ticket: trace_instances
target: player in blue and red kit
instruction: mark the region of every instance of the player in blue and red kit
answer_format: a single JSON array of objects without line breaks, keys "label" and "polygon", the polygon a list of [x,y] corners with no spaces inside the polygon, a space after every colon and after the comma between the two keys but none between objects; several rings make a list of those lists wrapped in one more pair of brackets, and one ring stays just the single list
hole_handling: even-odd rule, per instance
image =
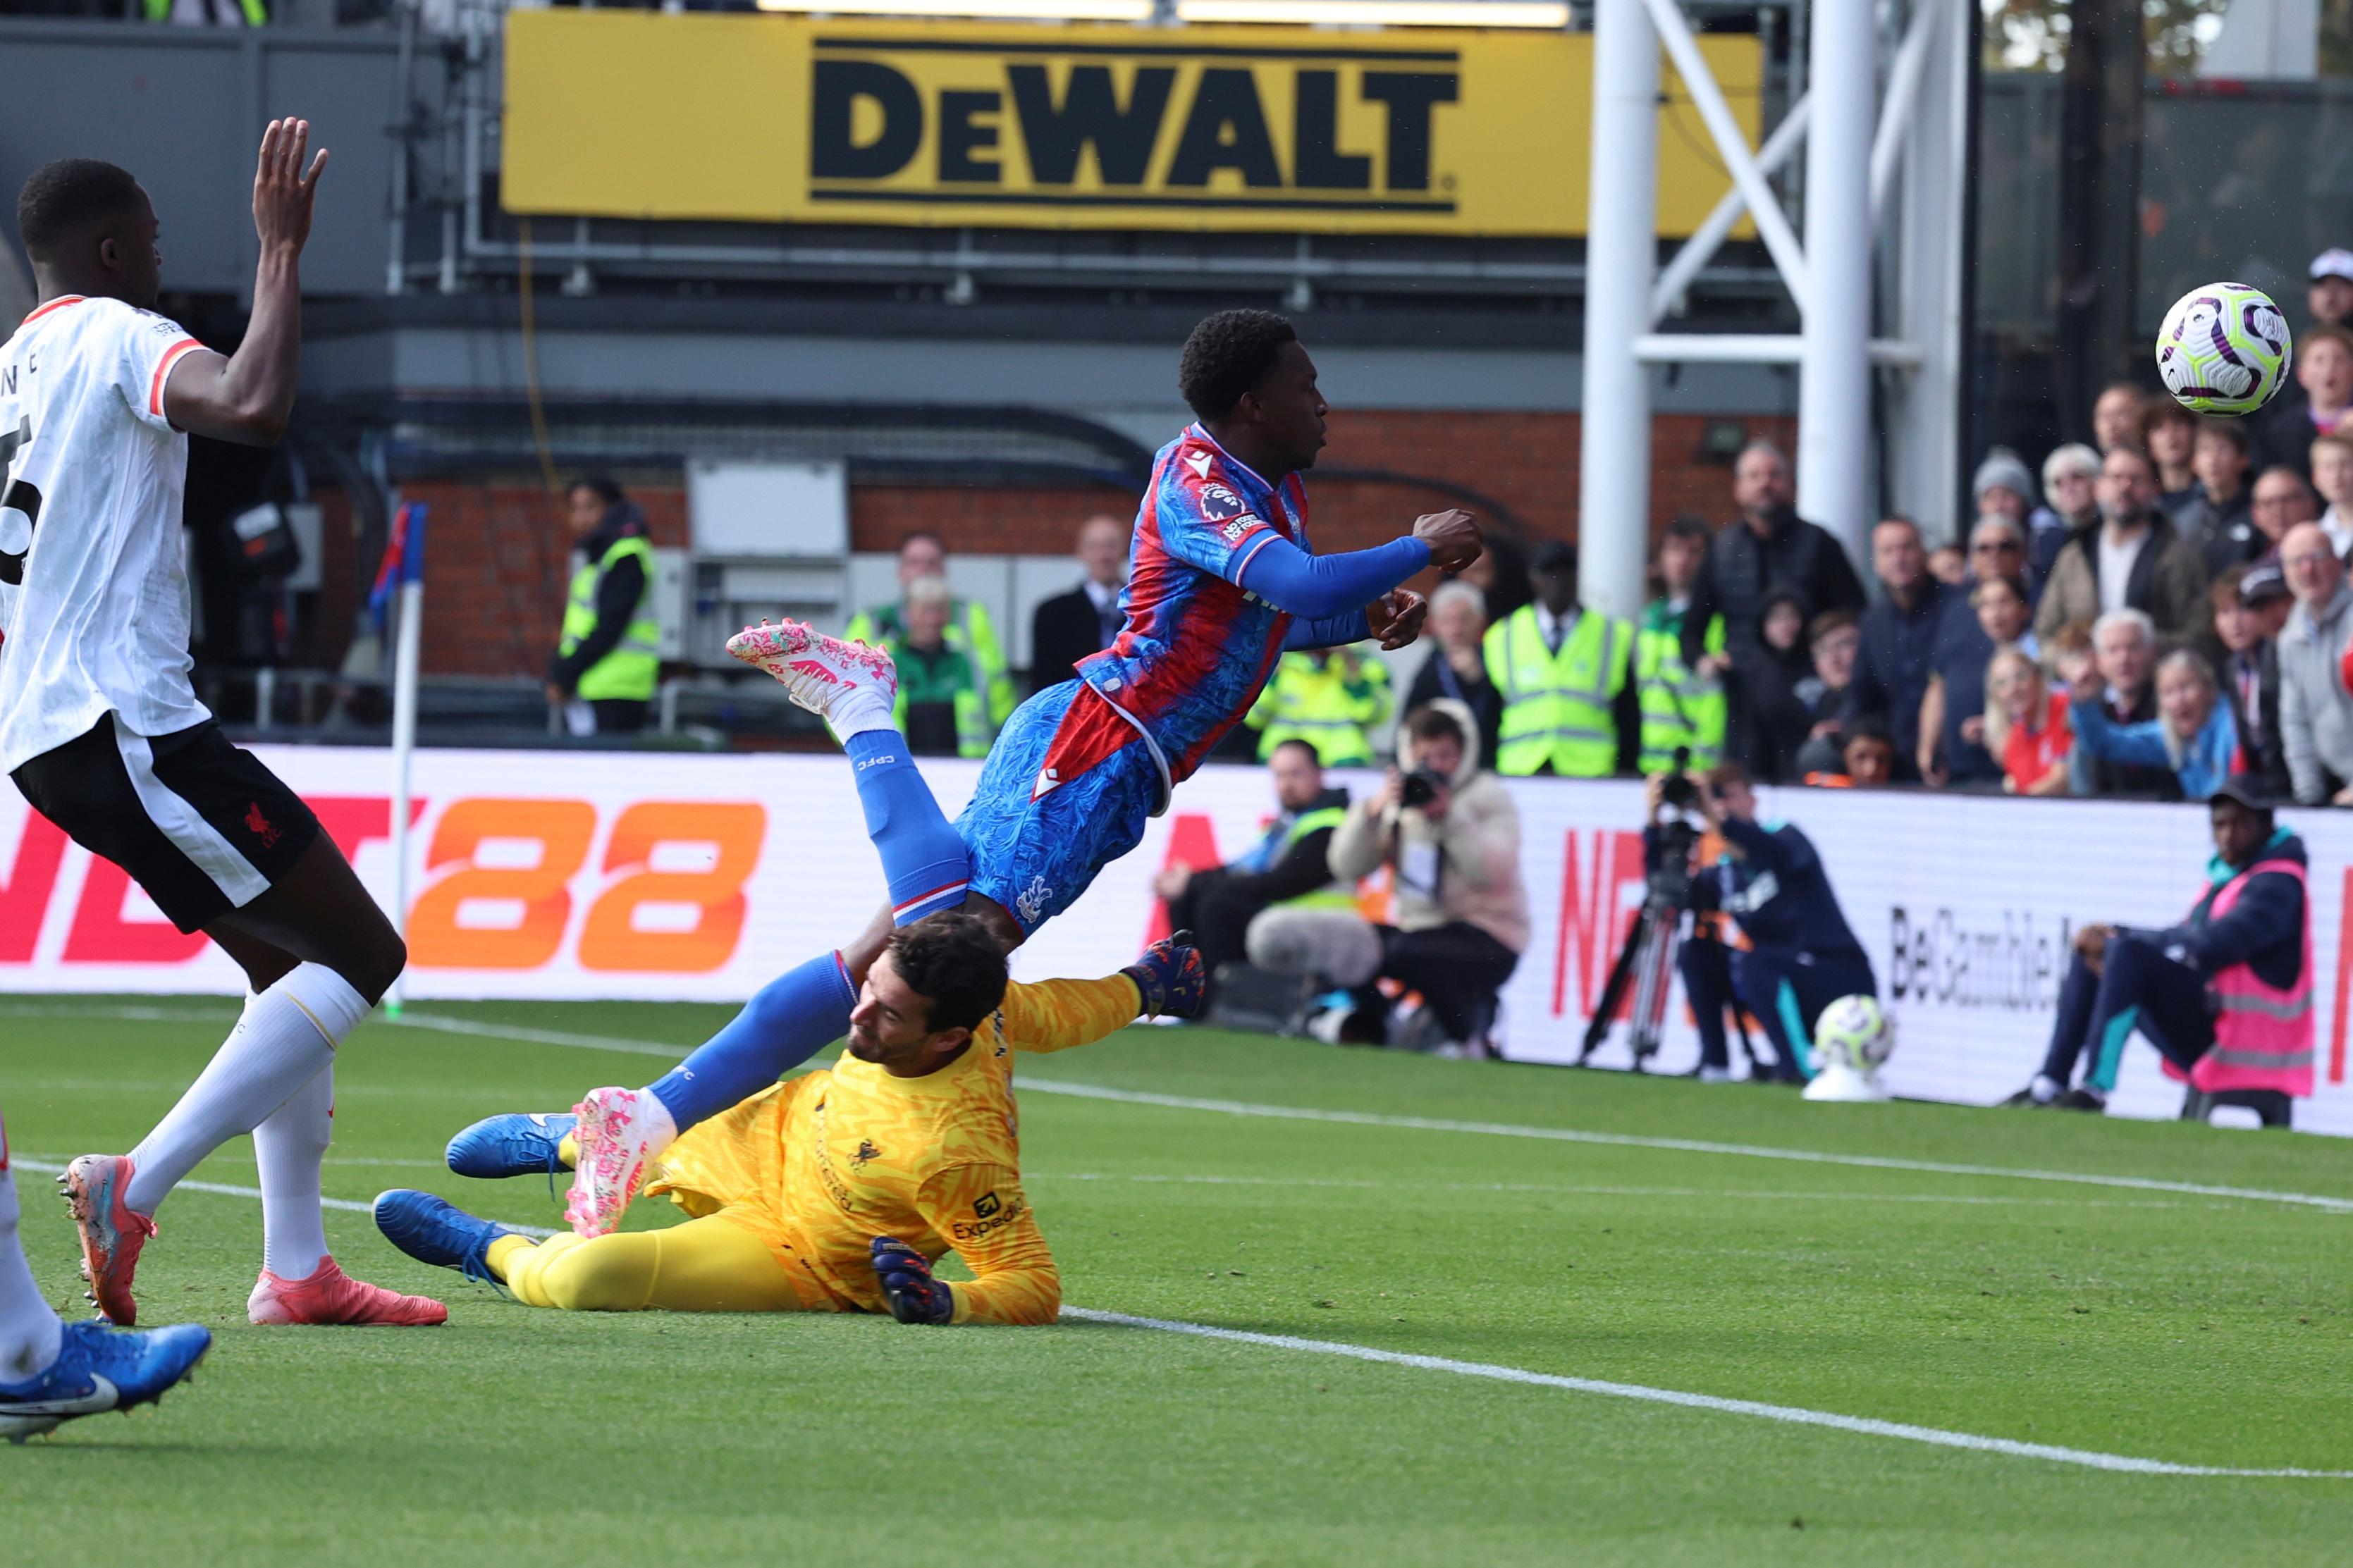
[{"label": "player in blue and red kit", "polygon": [[848,752],[891,889],[891,907],[857,942],[782,976],[675,1072],[644,1090],[596,1089],[568,1117],[497,1117],[460,1134],[449,1152],[453,1169],[485,1175],[556,1167],[555,1145],[570,1131],[579,1150],[568,1215],[581,1234],[599,1234],[618,1220],[649,1159],[687,1126],[734,1105],[841,1035],[860,979],[892,926],[956,907],[988,922],[1008,952],[1082,894],[1103,867],[1135,847],[1148,821],[1253,703],[1282,652],[1377,639],[1399,648],[1418,637],[1427,606],[1400,584],[1429,566],[1459,571],[1479,554],[1482,536],[1472,517],[1458,509],[1419,518],[1409,534],[1373,549],[1320,557],[1309,552],[1303,472],[1325,443],[1325,412],[1314,365],[1287,319],[1263,310],[1228,310],[1203,320],[1184,345],[1179,386],[1198,420],[1159,453],[1135,522],[1124,627],[1113,645],[1079,664],[1077,679],[1038,693],[1014,713],[997,741],[968,806],[951,828],[890,721],[896,675],[886,656],[790,622],[746,629],[727,646],[786,685],[796,701],[826,717]]}]

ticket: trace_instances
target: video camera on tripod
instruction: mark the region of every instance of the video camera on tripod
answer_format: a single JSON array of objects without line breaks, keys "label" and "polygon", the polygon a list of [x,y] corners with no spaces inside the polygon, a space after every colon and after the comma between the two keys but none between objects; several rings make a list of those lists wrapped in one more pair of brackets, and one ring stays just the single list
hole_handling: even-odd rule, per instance
[{"label": "video camera on tripod", "polygon": [[[1702,832],[1688,817],[1703,809],[1700,788],[1688,775],[1689,748],[1678,746],[1673,752],[1671,768],[1658,778],[1660,805],[1674,815],[1654,824],[1646,842],[1644,901],[1626,942],[1615,960],[1602,996],[1588,1023],[1577,1065],[1583,1066],[1605,1038],[1631,984],[1635,989],[1631,1013],[1633,1067],[1642,1072],[1658,1050],[1680,950],[1687,942],[1699,949],[1701,960],[1725,966],[1728,984],[1728,954],[1710,921],[1695,919],[1690,937],[1683,936],[1683,916],[1696,913],[1692,862]],[[1735,1021],[1744,1052],[1755,1059],[1752,1042],[1736,1009]]]}]

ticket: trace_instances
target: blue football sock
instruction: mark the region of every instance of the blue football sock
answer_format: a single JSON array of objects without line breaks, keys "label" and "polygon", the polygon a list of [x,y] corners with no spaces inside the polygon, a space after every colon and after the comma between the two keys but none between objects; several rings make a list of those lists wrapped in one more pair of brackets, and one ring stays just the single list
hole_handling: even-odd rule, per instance
[{"label": "blue football sock", "polygon": [[828,952],[778,977],[756,994],[730,1023],[648,1089],[669,1110],[680,1131],[723,1112],[760,1091],[846,1033],[856,994],[837,953]]},{"label": "blue football sock", "polygon": [[944,816],[899,731],[884,729],[854,733],[844,742],[866,816],[869,834],[882,858],[895,924],[905,925],[934,912],[958,908],[965,900],[970,872],[966,846]]}]

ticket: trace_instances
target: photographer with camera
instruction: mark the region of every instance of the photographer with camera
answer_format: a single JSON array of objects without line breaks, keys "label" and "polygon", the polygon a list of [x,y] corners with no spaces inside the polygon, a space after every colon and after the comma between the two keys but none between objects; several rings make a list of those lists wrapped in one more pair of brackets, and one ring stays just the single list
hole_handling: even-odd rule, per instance
[{"label": "photographer with camera", "polygon": [[1520,874],[1520,821],[1514,802],[1498,780],[1480,767],[1474,719],[1462,704],[1440,699],[1412,711],[1403,728],[1403,772],[1392,771],[1385,786],[1350,810],[1332,836],[1328,867],[1336,880],[1351,883],[1387,863],[1393,870],[1395,926],[1376,928],[1382,950],[1377,977],[1391,978],[1419,993],[1440,1025],[1446,1043],[1462,1054],[1485,1055],[1498,994],[1512,973],[1530,935],[1530,914]]},{"label": "photographer with camera", "polygon": [[[1722,1015],[1735,996],[1761,1025],[1778,1057],[1770,1076],[1792,1083],[1811,1076],[1811,1036],[1817,1019],[1832,1002],[1851,994],[1876,995],[1876,976],[1840,908],[1819,854],[1801,830],[1786,824],[1759,824],[1751,778],[1738,764],[1725,764],[1702,773],[1654,774],[1646,785],[1646,846],[1664,845],[1678,826],[1692,843],[1686,814],[1698,816],[1706,836],[1694,845],[1701,882],[1712,885],[1715,905],[1739,925],[1750,946],[1732,953],[1728,969],[1733,995],[1724,994],[1725,966],[1710,961],[1706,942],[1687,943],[1679,963],[1702,1036],[1702,1079],[1720,1082],[1730,1075]],[[1704,906],[1706,889],[1695,885],[1692,902]]]}]

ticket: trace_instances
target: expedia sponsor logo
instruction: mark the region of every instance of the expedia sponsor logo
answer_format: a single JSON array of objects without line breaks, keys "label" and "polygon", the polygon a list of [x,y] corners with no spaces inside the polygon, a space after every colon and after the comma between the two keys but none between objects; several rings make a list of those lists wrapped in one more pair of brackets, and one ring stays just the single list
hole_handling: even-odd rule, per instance
[{"label": "expedia sponsor logo", "polygon": [[[959,1243],[981,1240],[1019,1219],[1026,1212],[1026,1204],[1018,1197],[1008,1205],[1002,1204],[992,1192],[975,1203],[974,1208],[976,1218],[970,1221],[959,1220],[953,1222],[950,1227],[952,1239]],[[990,1205],[985,1215],[981,1207],[984,1204]]]},{"label": "expedia sponsor logo", "polygon": [[1145,33],[1128,42],[834,35],[814,39],[809,100],[808,179],[812,200],[848,206],[955,202],[1104,209],[1270,207],[1452,213],[1456,177],[1435,162],[1432,146],[1445,114],[1462,99],[1461,56],[1455,49],[1352,47],[1330,38],[1313,46],[1207,46]]}]

